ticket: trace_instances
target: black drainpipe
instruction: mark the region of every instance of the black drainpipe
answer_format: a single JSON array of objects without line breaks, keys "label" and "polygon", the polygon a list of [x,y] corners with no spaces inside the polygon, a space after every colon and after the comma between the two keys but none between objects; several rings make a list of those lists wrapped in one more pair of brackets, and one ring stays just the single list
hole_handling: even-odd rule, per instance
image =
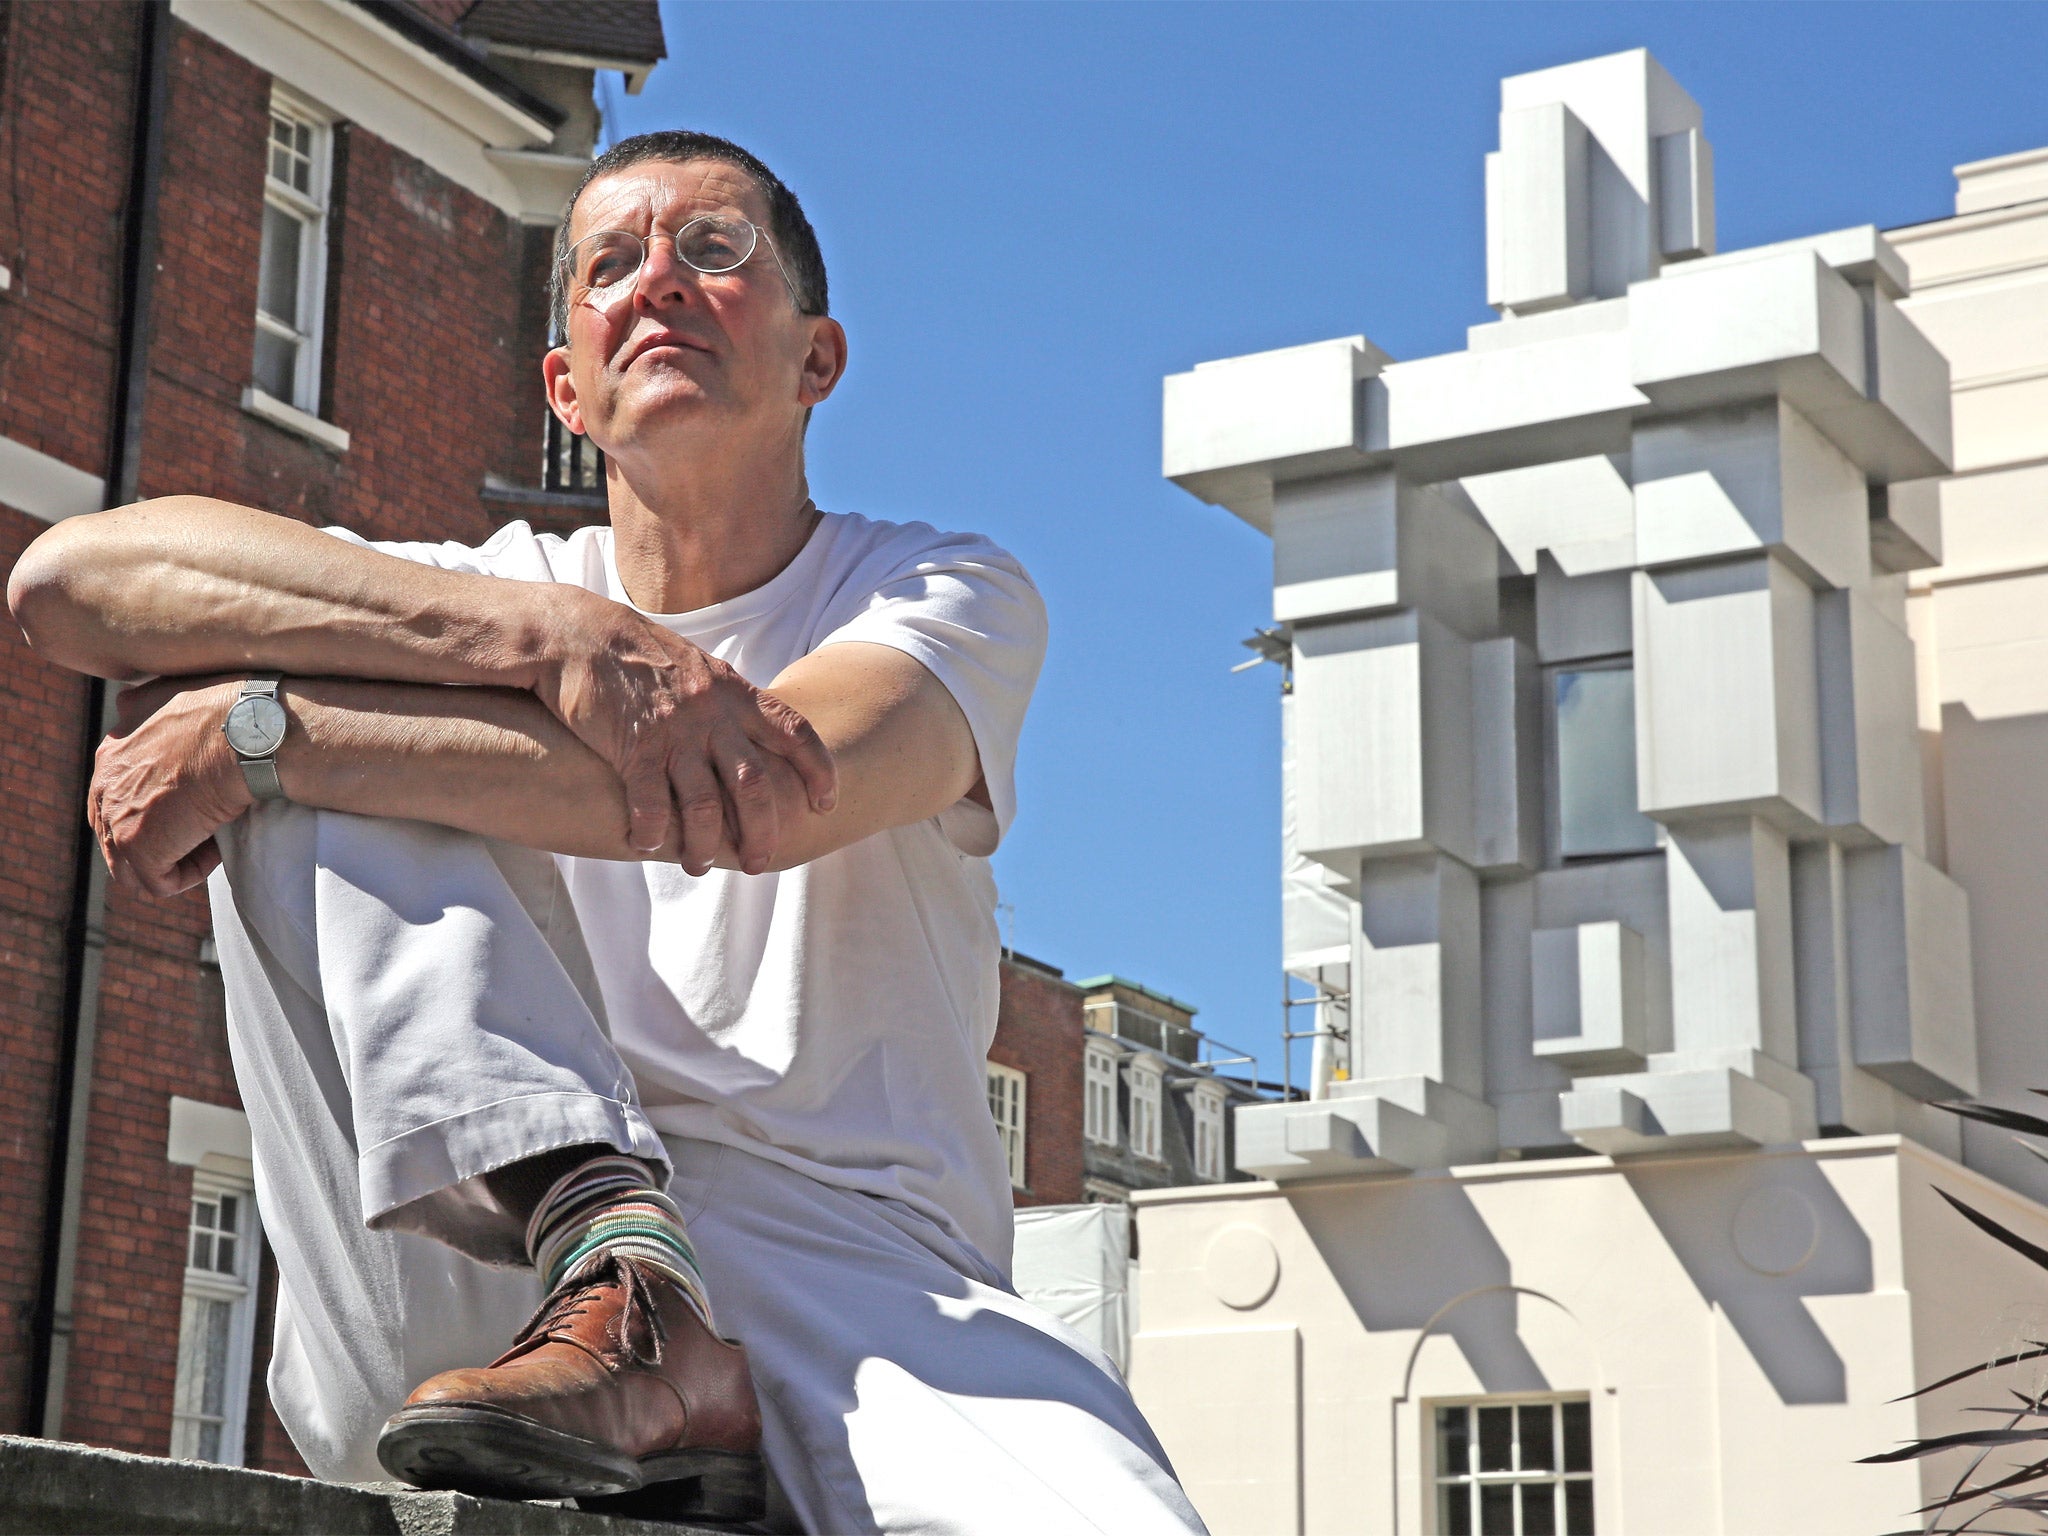
[{"label": "black drainpipe", "polygon": [[[23,1429],[29,1434],[60,1439],[70,1359],[86,1142],[104,947],[107,873],[82,814],[84,786],[90,782],[96,748],[110,722],[113,692],[102,679],[89,680],[81,756],[81,816],[74,859],[73,900],[65,937],[65,990],[28,1399]],[[154,288],[171,28],[168,0],[142,0],[139,17],[135,103],[123,235],[120,312],[106,506],[122,506],[139,499],[140,456]]]}]

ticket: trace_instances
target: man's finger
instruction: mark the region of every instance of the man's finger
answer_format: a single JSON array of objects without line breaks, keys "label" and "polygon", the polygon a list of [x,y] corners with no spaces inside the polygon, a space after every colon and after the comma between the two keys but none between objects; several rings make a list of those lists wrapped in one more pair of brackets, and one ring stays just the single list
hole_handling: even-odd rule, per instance
[{"label": "man's finger", "polygon": [[713,759],[732,814],[732,833],[740,868],[747,874],[761,874],[773,860],[780,841],[779,815],[766,765],[742,733],[722,733],[713,750]]},{"label": "man's finger", "polygon": [[209,837],[176,863],[165,882],[171,888],[167,895],[192,889],[205,881],[223,860],[215,838]]},{"label": "man's finger", "polygon": [[652,852],[661,848],[669,836],[671,816],[670,784],[655,753],[643,750],[629,760],[622,775],[629,813],[628,841],[631,847],[640,852]]},{"label": "man's finger", "polygon": [[760,696],[762,729],[749,733],[757,743],[789,762],[803,780],[811,808],[822,815],[836,806],[838,790],[837,771],[833,755],[807,719],[788,704],[765,693]]},{"label": "man's finger", "polygon": [[716,857],[727,823],[727,805],[718,780],[701,755],[693,752],[671,760],[671,780],[676,808],[681,820],[681,862],[686,872],[694,876],[706,873]]}]

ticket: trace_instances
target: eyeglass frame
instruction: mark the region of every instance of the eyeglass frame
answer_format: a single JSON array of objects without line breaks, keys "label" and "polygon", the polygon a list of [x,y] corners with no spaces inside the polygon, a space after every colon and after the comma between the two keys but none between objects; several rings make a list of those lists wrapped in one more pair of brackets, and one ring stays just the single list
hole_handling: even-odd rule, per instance
[{"label": "eyeglass frame", "polygon": [[[705,213],[691,218],[669,235],[642,236],[630,230],[610,229],[590,231],[571,245],[563,255],[561,266],[574,282],[574,254],[577,249],[599,236],[624,235],[640,243],[642,254],[632,273],[619,281],[637,282],[649,252],[658,241],[664,241],[670,246],[675,261],[701,276],[723,276],[740,271],[765,241],[797,313],[803,314],[803,306],[773,237],[767,230],[742,214]],[[682,253],[681,242],[683,234],[696,225],[710,220],[735,221],[745,226],[752,234],[753,240],[745,254],[730,267],[708,270],[698,266]],[[569,307],[573,308],[577,300],[594,289],[584,282],[581,293],[568,300]]]}]

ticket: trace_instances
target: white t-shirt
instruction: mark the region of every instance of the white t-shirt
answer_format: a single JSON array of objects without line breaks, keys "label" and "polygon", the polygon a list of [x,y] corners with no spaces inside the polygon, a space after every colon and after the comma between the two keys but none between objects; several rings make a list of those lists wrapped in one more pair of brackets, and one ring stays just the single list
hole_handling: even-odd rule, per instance
[{"label": "white t-shirt", "polygon": [[[997,1018],[999,953],[994,885],[987,861],[1015,814],[1014,759],[1023,716],[1043,658],[1047,626],[1042,598],[1016,559],[979,536],[827,513],[791,565],[757,590],[691,613],[647,616],[764,686],[796,659],[833,642],[883,643],[915,657],[947,687],[970,723],[993,811],[964,799],[933,819],[877,834],[792,870],[755,876],[717,869],[693,878],[675,864],[559,857],[599,978],[612,1035],[658,1130],[747,1149],[829,1183],[903,1201],[1008,1271],[1012,1226],[1009,1175],[987,1105],[984,1063]],[[482,546],[383,542],[368,546],[431,565],[513,579],[571,583],[632,606],[617,576],[610,528],[584,528],[562,539],[513,522]]]}]

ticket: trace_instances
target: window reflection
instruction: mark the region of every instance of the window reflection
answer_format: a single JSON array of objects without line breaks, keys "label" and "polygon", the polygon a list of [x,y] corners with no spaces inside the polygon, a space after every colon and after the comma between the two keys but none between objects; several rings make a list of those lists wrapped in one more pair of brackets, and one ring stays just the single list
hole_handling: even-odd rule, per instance
[{"label": "window reflection", "polygon": [[1633,670],[1625,666],[1599,669],[1561,670],[1554,674],[1556,720],[1559,853],[1568,858],[1644,851],[1656,847],[1657,825],[1637,808]]}]

